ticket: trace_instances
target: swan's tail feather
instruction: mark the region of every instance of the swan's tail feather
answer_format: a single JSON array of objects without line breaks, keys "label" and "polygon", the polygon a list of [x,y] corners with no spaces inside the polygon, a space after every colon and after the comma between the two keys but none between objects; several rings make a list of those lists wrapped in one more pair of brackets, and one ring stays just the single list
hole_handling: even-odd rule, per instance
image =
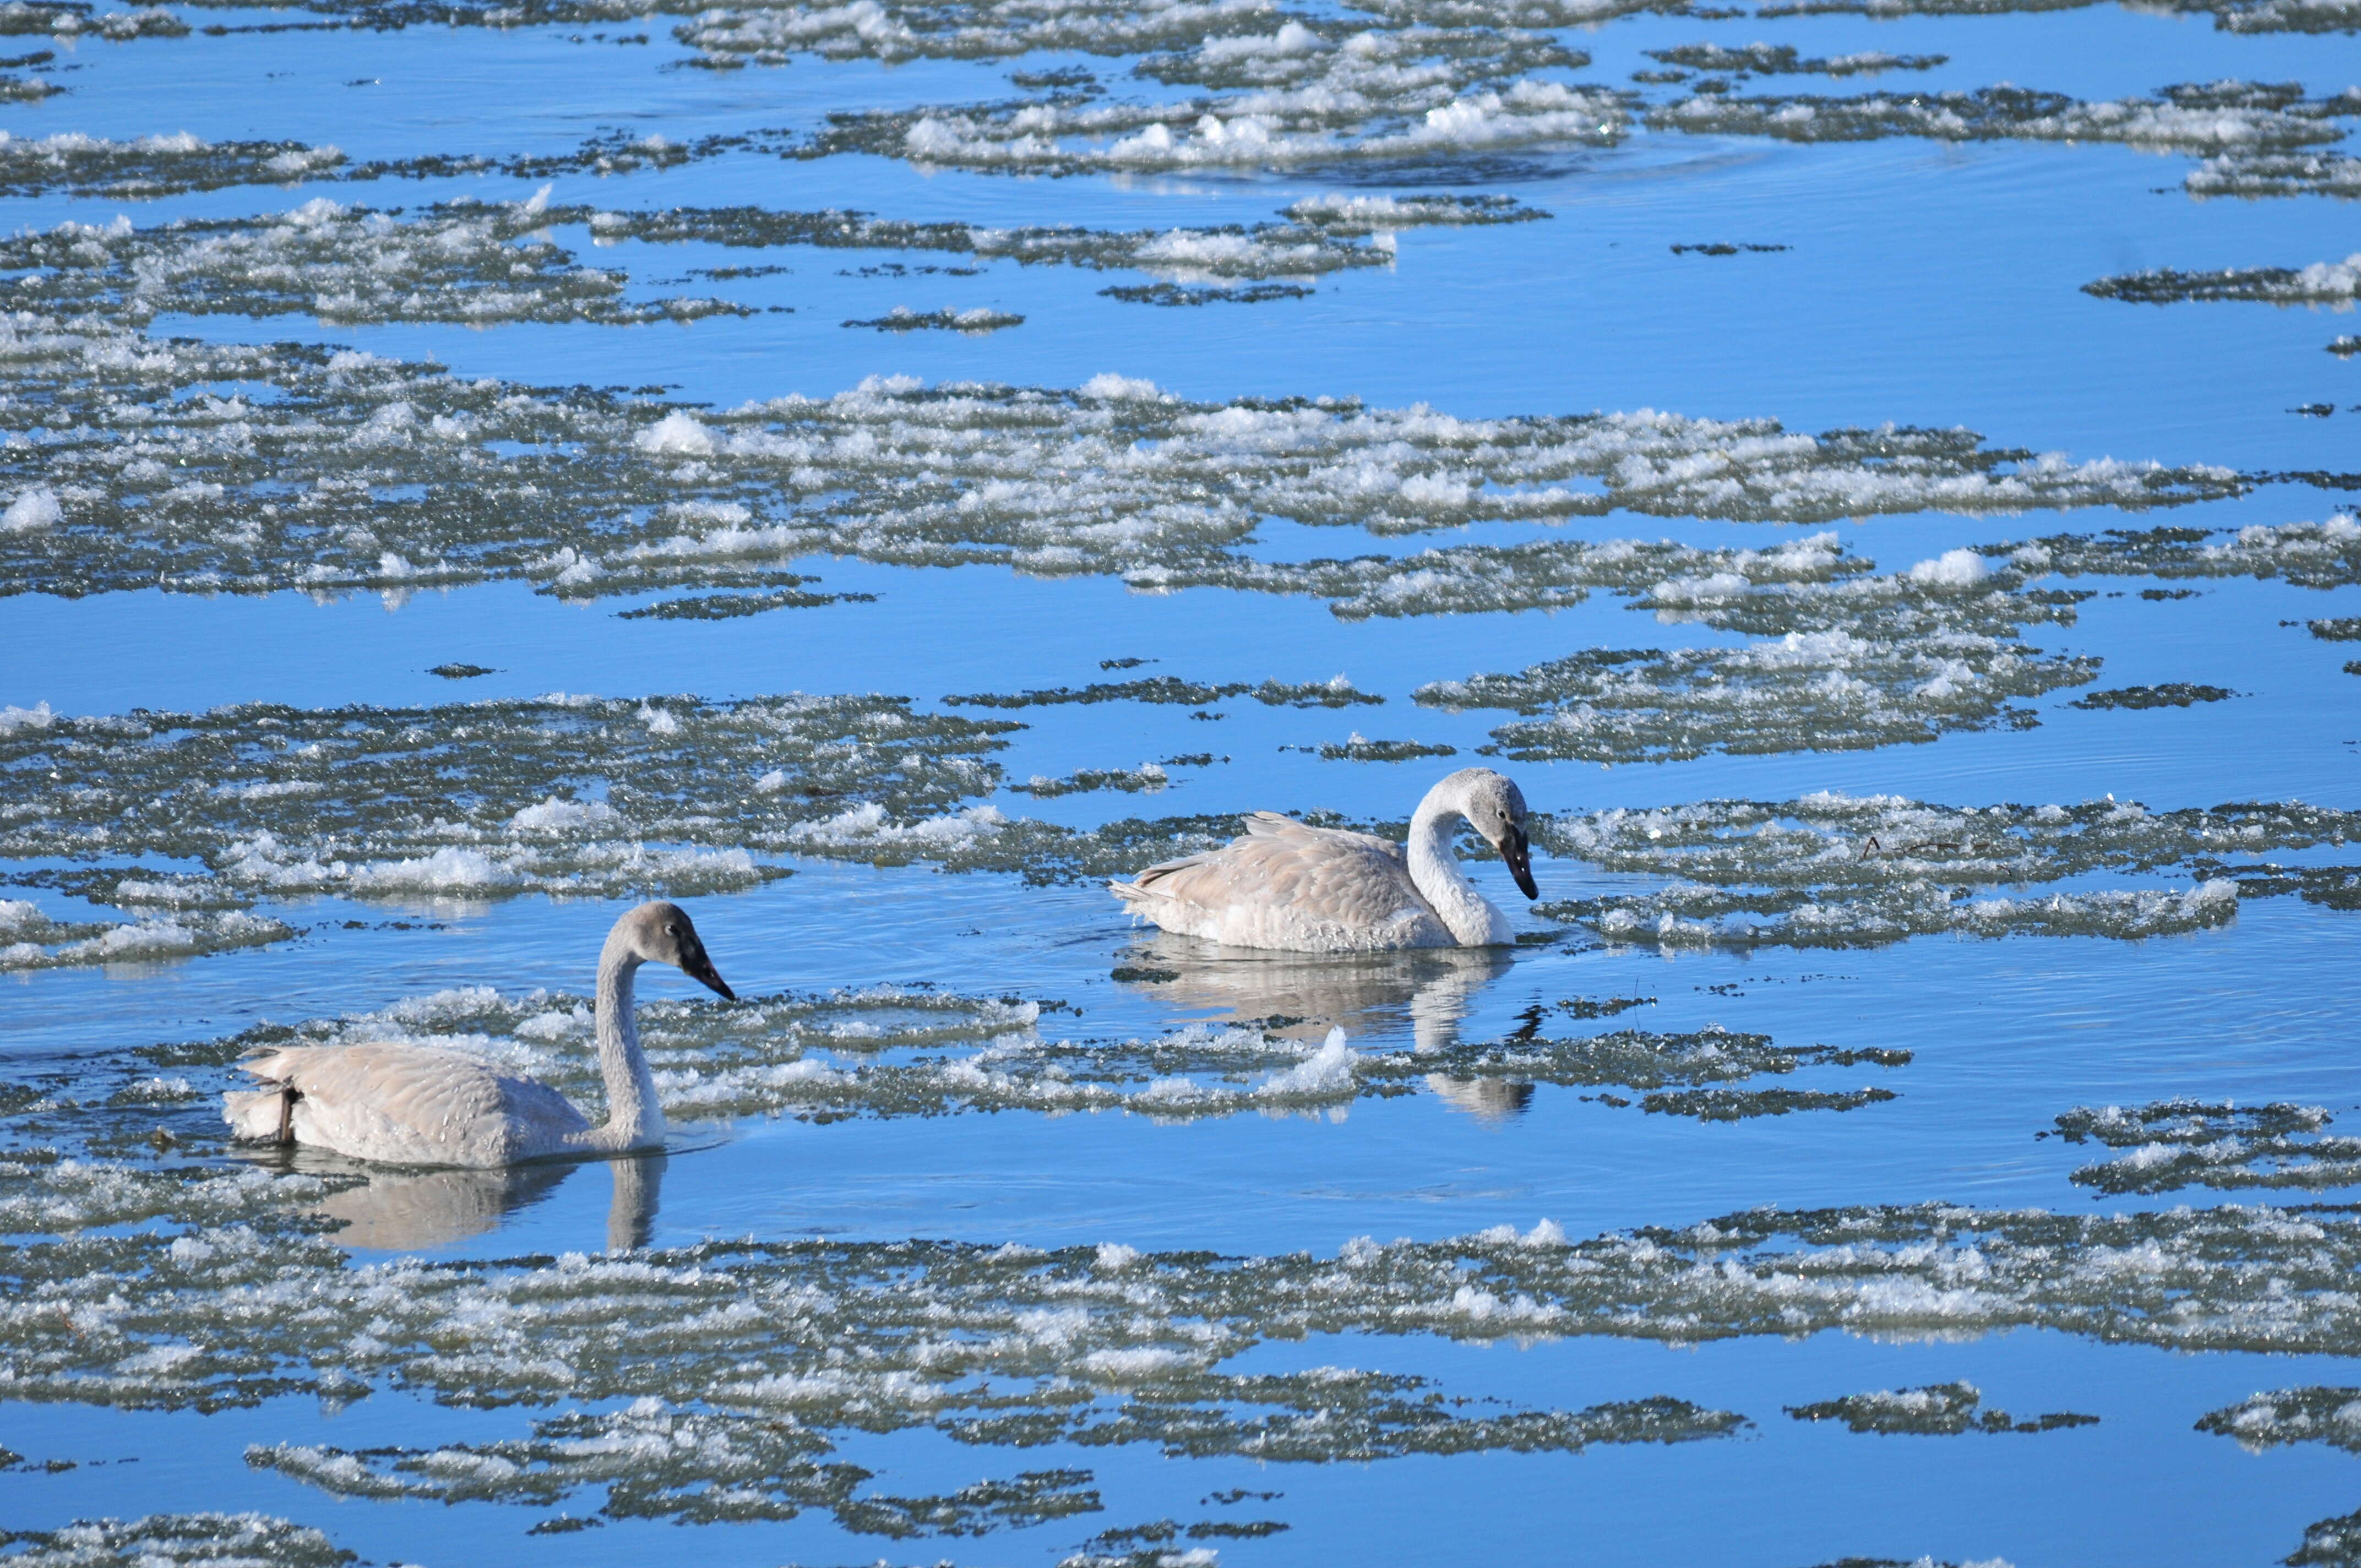
[{"label": "swan's tail feather", "polygon": [[1164,896],[1140,884],[1147,880],[1148,873],[1143,872],[1139,882],[1126,882],[1119,880],[1110,880],[1108,886],[1111,893],[1127,905],[1137,906],[1160,901]]},{"label": "swan's tail feather", "polygon": [[1247,836],[1254,838],[1282,838],[1304,835],[1313,831],[1305,824],[1279,813],[1259,810],[1242,818]]},{"label": "swan's tail feather", "polygon": [[226,1091],[224,1096],[224,1115],[237,1139],[288,1145],[295,1142],[292,1120],[294,1104],[303,1096],[293,1080],[297,1064],[282,1047],[263,1047],[247,1052],[241,1069],[262,1081],[257,1090]]},{"label": "swan's tail feather", "polygon": [[259,1090],[230,1091],[224,1095],[224,1115],[233,1131],[233,1137],[242,1140],[272,1143],[291,1142],[291,1102],[300,1096],[289,1086],[275,1084]]}]

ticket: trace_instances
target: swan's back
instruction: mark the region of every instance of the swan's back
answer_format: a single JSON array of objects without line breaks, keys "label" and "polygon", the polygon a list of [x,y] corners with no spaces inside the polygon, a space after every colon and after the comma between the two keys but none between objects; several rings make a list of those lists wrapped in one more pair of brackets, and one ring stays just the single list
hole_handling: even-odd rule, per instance
[{"label": "swan's back", "polygon": [[1321,951],[1372,950],[1455,945],[1455,939],[1416,889],[1400,846],[1369,835],[1310,826],[1274,813],[1259,812],[1246,818],[1247,834],[1224,848],[1150,866],[1130,883],[1114,882],[1110,887],[1127,905],[1165,929],[1236,946]]},{"label": "swan's back", "polygon": [[[225,1114],[240,1137],[276,1138],[284,1107],[296,1142],[326,1147],[351,1157],[389,1163],[490,1168],[568,1151],[589,1124],[562,1094],[531,1079],[507,1074],[457,1052],[404,1044],[367,1043],[348,1046],[292,1047],[257,1058],[242,1064],[264,1087],[229,1096]],[[298,1095],[291,1108],[282,1104],[289,1088]]]}]

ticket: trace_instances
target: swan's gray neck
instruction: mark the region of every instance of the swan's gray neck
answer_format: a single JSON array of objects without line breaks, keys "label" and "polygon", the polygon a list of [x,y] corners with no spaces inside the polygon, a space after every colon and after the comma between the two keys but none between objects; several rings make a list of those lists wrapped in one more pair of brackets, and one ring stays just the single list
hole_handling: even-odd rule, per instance
[{"label": "swan's gray neck", "polygon": [[1464,797],[1447,780],[1433,788],[1421,803],[1411,821],[1407,848],[1408,867],[1413,883],[1461,946],[1480,946],[1509,943],[1515,939],[1505,916],[1478,891],[1460,868],[1452,846],[1456,826],[1464,816]]},{"label": "swan's gray neck", "polygon": [[661,1146],[666,1128],[651,1072],[639,1041],[634,1014],[634,978],[642,960],[620,930],[610,935],[601,954],[595,1000],[598,1048],[609,1108],[609,1120],[586,1139],[596,1147],[617,1150]]}]

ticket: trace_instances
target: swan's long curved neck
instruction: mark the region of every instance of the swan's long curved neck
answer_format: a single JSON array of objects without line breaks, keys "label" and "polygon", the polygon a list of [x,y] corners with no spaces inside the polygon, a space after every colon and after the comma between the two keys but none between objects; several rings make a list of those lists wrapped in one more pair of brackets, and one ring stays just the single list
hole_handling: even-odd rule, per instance
[{"label": "swan's long curved neck", "polygon": [[651,1071],[638,1038],[634,1013],[634,975],[642,961],[618,930],[602,949],[595,999],[598,1049],[609,1109],[608,1122],[586,1135],[585,1141],[594,1147],[620,1150],[661,1146],[666,1128]]},{"label": "swan's long curved neck", "polygon": [[1419,806],[1411,825],[1407,848],[1408,865],[1412,883],[1462,946],[1484,946],[1513,941],[1513,932],[1503,914],[1480,893],[1460,867],[1452,845],[1457,824],[1464,817],[1464,800],[1446,782],[1431,790]]}]

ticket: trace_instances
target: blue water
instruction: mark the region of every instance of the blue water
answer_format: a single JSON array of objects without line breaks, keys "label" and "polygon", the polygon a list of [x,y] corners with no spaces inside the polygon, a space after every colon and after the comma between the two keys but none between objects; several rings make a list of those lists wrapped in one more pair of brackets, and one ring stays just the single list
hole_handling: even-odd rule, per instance
[{"label": "blue water", "polygon": [[[2322,351],[2353,316],[2245,302],[2132,306],[2079,291],[2103,274],[2334,262],[2356,246],[2352,208],[2324,197],[2192,202],[2184,155],[2036,141],[1790,143],[1635,130],[1620,147],[1434,160],[1396,179],[1352,170],[1044,179],[928,170],[865,155],[796,161],[742,152],[671,170],[553,181],[559,203],[861,208],[892,219],[1126,228],[1260,223],[1299,197],[1340,190],[1503,192],[1554,215],[1544,223],[1403,232],[1394,266],[1330,274],[1303,300],[1152,310],[1098,293],[1137,275],[991,261],[972,278],[915,272],[964,257],[555,239],[650,298],[684,291],[793,310],[676,327],[324,325],[309,317],[160,316],[149,331],[229,342],[320,341],[532,384],[658,385],[708,404],[842,390],[874,374],[1065,388],[1112,370],[1197,400],[1337,395],[1474,417],[1652,409],[1817,430],[1885,422],[1972,428],[1998,446],[2266,471],[2361,468],[2361,367]],[[547,1508],[341,1499],[242,1460],[247,1443],[423,1444],[514,1438],[548,1410],[467,1409],[391,1387],[338,1409],[291,1396],[209,1415],[58,1402],[0,1405],[0,1442],[71,1471],[0,1471],[0,1529],[219,1508],[292,1519],[372,1561],[624,1563],[686,1550],[717,1562],[1059,1563],[1101,1528],[1206,1515],[1199,1498],[1244,1486],[1285,1533],[1215,1543],[1223,1563],[1726,1562],[1791,1568],[1851,1556],[2044,1564],[2261,1563],[2294,1551],[2307,1524],[2361,1507],[2354,1458],[2313,1443],[2250,1453],[2191,1422],[2258,1389],[2361,1382],[2342,1356],[2160,1351],[2028,1327],[1977,1338],[1744,1337],[1683,1348],[1598,1335],[1482,1345],[1417,1334],[1261,1343],[1228,1372],[1354,1365],[1427,1376],[1451,1395],[1564,1409],[1667,1394],[1752,1419],[1723,1442],[1296,1464],[1164,1457],[1151,1445],[994,1452],[925,1430],[844,1434],[839,1453],[907,1495],[1059,1464],[1091,1469],[1106,1511],[968,1540],[861,1537],[816,1510],[785,1525],[616,1520],[588,1533],[527,1537]],[[2278,897],[2198,934],[2154,938],[1936,937],[1855,950],[1667,951],[1582,940],[1526,948],[1467,1001],[1462,1037],[1499,1038],[1532,1006],[1574,997],[1654,997],[1621,1023],[1914,1052],[1907,1069],[1806,1072],[1799,1084],[1891,1086],[1900,1098],[1860,1110],[1714,1124],[1620,1108],[1544,1083],[1523,1115],[1488,1122],[1424,1093],[1311,1113],[1165,1124],[1126,1113],[746,1121],[702,1130],[666,1161],[650,1241],[928,1238],[1273,1255],[1553,1220],[1578,1237],[1743,1211],[1928,1201],[2074,1212],[2307,1197],[2210,1190],[2101,1200],[2066,1178],[2096,1153],[2034,1136],[2068,1107],[2193,1096],[2361,1111],[2353,913]],[[1158,795],[997,796],[1002,811],[1083,828],[1124,817],[1315,808],[1399,820],[1441,767],[1322,762],[1315,748],[1355,733],[1477,748],[1503,715],[1414,706],[1413,687],[1603,646],[1729,646],[1742,638],[1657,621],[1604,592],[1569,611],[1343,620],[1312,599],[820,558],[798,568],[873,600],[714,622],[624,620],[505,582],[379,598],[139,593],[0,598],[0,702],[84,716],[239,703],[424,705],[542,694],[976,693],[1088,683],[1118,656],[1196,681],[1350,678],[1385,707],[1300,710],[1232,702],[1219,725],[1137,703],[1027,709],[1002,762],[1012,781],[1212,751]],[[603,26],[648,44],[576,42],[594,27],[204,34],[61,50],[63,96],[0,108],[0,130],[334,142],[353,159],[565,152],[594,132],[811,131],[829,112],[995,99],[1010,69],[1091,68],[1117,97],[1162,92],[1099,56],[694,70],[664,16]],[[1513,767],[1536,808],[1559,812],[1837,791],[1946,803],[2290,800],[2361,808],[2361,710],[2347,652],[2290,623],[2361,612],[2361,588],[2202,578],[2197,598],[2149,603],[2126,576],[2029,641],[2103,659],[2103,686],[2210,682],[2242,695],[2192,707],[2092,713],[2040,698],[2040,724],[1883,750]],[[291,902],[298,941],[177,963],[0,973],[0,1065],[11,1072],[275,1023],[362,1014],[454,985],[583,990],[619,899],[485,903]],[[1068,1003],[1044,1034],[1118,1041],[1231,1014],[1110,977],[1146,945],[1101,887],[809,860],[787,881],[694,905],[715,960],[742,994],[906,984]],[[1901,19],[1633,16],[1564,35],[1595,60],[1570,80],[1620,85],[1653,49],[1698,40],[1950,56],[1929,73],[1752,79],[1759,93],[2037,86],[2093,100],[2232,76],[2333,93],[2361,82],[2353,35],[2242,35],[2110,6],[2048,14]],[[1931,511],[1829,525],[1887,572],[1964,544],[2164,522],[2213,530],[2328,517],[2349,494],[2268,482],[2163,518],[2107,509],[1985,518]],[[542,181],[478,177],[230,189],[141,202],[38,195],[0,202],[8,228],[277,213],[316,195],[386,208],[532,195]],[[1783,1405],[1963,1378],[2016,1414],[2070,1409],[2099,1424],[2037,1435],[1877,1436],[1788,1420]],[[613,1184],[595,1164],[434,1256],[508,1257],[602,1247]],[[1620,513],[1565,525],[1584,536],[1767,547],[1790,528]],[[1025,324],[984,337],[845,330],[895,307],[1012,310]],[[1406,546],[1273,518],[1250,553],[1289,560]],[[1374,1008],[1356,1047],[1404,1049],[1412,1022],[1400,997]],[[1608,886],[1593,866],[1539,864],[1551,898]],[[679,283],[692,269],[774,263],[777,277]],[[53,890],[0,887],[61,916],[89,909]],[[459,686],[425,673],[456,659],[498,672]],[[1673,254],[1702,242],[1783,244],[1778,253]],[[1486,523],[1465,538],[1514,543],[1552,530]],[[189,10],[191,23],[271,21],[274,12]]]}]

